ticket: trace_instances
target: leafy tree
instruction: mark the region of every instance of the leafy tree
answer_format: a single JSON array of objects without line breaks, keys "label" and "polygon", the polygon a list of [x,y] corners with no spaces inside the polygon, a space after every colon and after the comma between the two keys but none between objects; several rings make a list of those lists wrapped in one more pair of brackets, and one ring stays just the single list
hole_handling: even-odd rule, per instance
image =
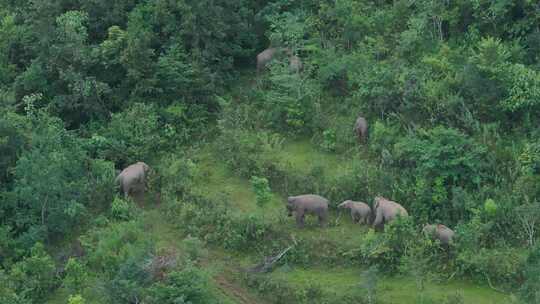
[{"label": "leafy tree", "polygon": [[81,292],[84,285],[88,277],[88,273],[83,264],[79,261],[71,257],[67,262],[65,268],[66,275],[63,280],[64,285],[70,292],[74,293]]},{"label": "leafy tree", "polygon": [[80,217],[86,212],[88,202],[89,186],[86,166],[89,161],[77,138],[64,129],[60,120],[48,116],[45,112],[30,110],[30,118],[32,125],[32,131],[30,144],[31,148],[23,152],[15,167],[14,198],[17,202],[16,219],[17,230],[23,231],[35,225],[41,225],[49,234],[62,234],[68,231],[69,227],[80,221]]},{"label": "leafy tree", "polygon": [[[37,243],[32,249],[30,255],[19,262],[14,264],[10,272],[10,278],[13,282],[15,289],[18,293],[35,301],[42,299],[50,292],[55,285],[57,280],[56,275],[56,268],[53,260],[46,252],[43,244]],[[23,300],[22,296],[20,299]]]}]

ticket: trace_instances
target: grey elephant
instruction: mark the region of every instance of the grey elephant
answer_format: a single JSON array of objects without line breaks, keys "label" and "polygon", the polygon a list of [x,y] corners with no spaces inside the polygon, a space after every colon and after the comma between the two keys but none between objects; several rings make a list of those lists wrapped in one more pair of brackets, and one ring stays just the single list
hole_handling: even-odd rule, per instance
[{"label": "grey elephant", "polygon": [[453,230],[444,225],[440,224],[435,225],[431,224],[428,224],[423,227],[422,232],[427,236],[433,239],[437,239],[444,245],[448,245],[451,243],[455,233],[454,232]]},{"label": "grey elephant", "polygon": [[347,200],[338,205],[339,208],[349,209],[353,221],[362,224],[370,225],[371,216],[372,212],[370,206],[363,202],[358,202],[350,200]]},{"label": "grey elephant", "polygon": [[294,55],[290,48],[284,48],[272,47],[265,50],[258,54],[256,59],[257,63],[257,74],[259,75],[264,69],[275,57],[284,53],[288,56],[289,62],[289,70],[292,72],[299,72],[303,69],[303,65],[301,60],[298,56]]},{"label": "grey elephant", "polygon": [[276,55],[280,50],[281,49],[277,48],[272,47],[272,48],[265,49],[265,50],[258,54],[256,58],[257,62],[257,74],[260,74],[266,66],[269,63],[273,60]]},{"label": "grey elephant", "polygon": [[384,227],[385,224],[395,220],[398,216],[407,217],[408,213],[404,207],[397,203],[381,196],[377,196],[374,200],[373,211],[375,215],[375,219],[373,222],[373,227],[376,228]]},{"label": "grey elephant", "polygon": [[367,121],[364,117],[360,116],[359,115],[355,122],[353,131],[357,137],[359,143],[368,141],[367,140],[368,132],[368,125]]},{"label": "grey elephant", "polygon": [[142,162],[138,162],[127,167],[118,174],[115,181],[120,187],[120,191],[123,193],[125,198],[136,193],[141,194],[146,191],[146,185],[148,180],[148,176],[150,168],[146,163]]},{"label": "grey elephant", "polygon": [[287,205],[288,215],[291,216],[295,213],[297,225],[300,227],[304,227],[304,218],[306,214],[310,214],[315,215],[318,217],[320,225],[323,226],[326,224],[328,216],[328,200],[325,198],[318,195],[310,194],[304,194],[306,195],[293,196],[289,196],[287,200]]}]

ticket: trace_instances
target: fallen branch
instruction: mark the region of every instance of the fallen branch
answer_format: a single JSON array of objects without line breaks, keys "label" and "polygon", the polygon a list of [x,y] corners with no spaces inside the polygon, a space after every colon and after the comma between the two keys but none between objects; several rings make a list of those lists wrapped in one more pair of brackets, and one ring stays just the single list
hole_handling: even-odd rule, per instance
[{"label": "fallen branch", "polygon": [[489,277],[487,274],[488,273],[484,273],[485,276],[487,280],[489,287],[495,291],[499,292],[500,293],[506,294],[505,292],[501,290],[496,288],[493,286]]},{"label": "fallen branch", "polygon": [[264,273],[268,272],[273,268],[274,264],[278,262],[293,246],[290,246],[277,255],[273,257],[265,257],[265,261],[248,270],[249,272],[256,273]]}]

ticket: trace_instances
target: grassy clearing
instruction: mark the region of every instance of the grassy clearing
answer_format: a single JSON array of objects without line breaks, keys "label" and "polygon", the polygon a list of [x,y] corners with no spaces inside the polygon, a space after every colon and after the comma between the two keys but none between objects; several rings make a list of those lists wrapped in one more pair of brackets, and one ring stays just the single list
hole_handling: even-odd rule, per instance
[{"label": "grassy clearing", "polygon": [[[198,184],[204,186],[208,194],[216,195],[225,193],[238,212],[246,214],[262,212],[276,216],[284,217],[283,198],[276,194],[271,202],[262,209],[255,204],[255,195],[248,180],[234,176],[226,166],[210,153],[205,153],[200,164],[204,178]],[[270,274],[271,278],[282,279],[295,286],[307,286],[315,282],[321,286],[326,293],[333,294],[347,295],[352,292],[358,292],[358,285],[362,277],[362,269],[346,269],[342,268],[326,269],[291,269],[287,267],[283,267]],[[330,218],[331,224],[325,230],[318,227],[316,218],[307,218],[305,229],[297,229],[293,218],[288,218],[285,223],[285,228],[290,230],[292,236],[310,239],[323,240],[341,249],[355,248],[362,239],[362,235],[367,232],[368,227],[362,227],[352,222],[347,212],[332,212]],[[347,169],[347,161],[351,157],[323,152],[314,148],[310,141],[305,139],[286,142],[280,155],[286,161],[290,162],[292,169],[307,173],[316,166],[322,167],[325,173],[331,175]],[[458,292],[463,295],[466,303],[492,304],[505,303],[509,301],[508,297],[497,292],[487,287],[480,286],[467,282],[461,282],[437,283],[431,282],[426,284],[423,296],[440,300],[451,294]],[[416,303],[419,294],[414,279],[409,277],[383,277],[378,286],[379,298],[385,303]],[[251,266],[262,257],[244,256],[238,256],[228,257],[230,263],[245,266]]]},{"label": "grassy clearing", "polygon": [[[324,269],[292,269],[284,267],[273,272],[271,276],[277,279],[284,280],[295,286],[307,286],[313,284],[320,286],[326,295],[330,296],[334,294],[354,296],[362,292],[359,286],[362,279],[362,271],[358,269],[346,269],[342,268]],[[430,282],[425,285],[424,297],[439,300],[445,299],[448,296],[458,292],[464,296],[465,303],[478,304],[488,304],[509,303],[509,297],[496,292],[486,287],[472,285],[466,282],[453,282],[440,284]],[[419,293],[415,281],[409,277],[385,277],[379,280],[377,291],[377,296],[384,303],[400,303],[404,304],[413,303],[417,303]]]}]

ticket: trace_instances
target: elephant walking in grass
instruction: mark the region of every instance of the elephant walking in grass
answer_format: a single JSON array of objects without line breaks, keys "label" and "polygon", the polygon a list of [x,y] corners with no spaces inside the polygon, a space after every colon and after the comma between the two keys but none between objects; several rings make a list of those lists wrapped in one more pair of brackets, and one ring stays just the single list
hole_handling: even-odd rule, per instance
[{"label": "elephant walking in grass", "polygon": [[397,203],[386,198],[378,196],[374,200],[373,211],[375,215],[375,219],[373,223],[373,228],[380,228],[384,229],[384,225],[394,220],[399,216],[406,217],[408,216],[408,213],[404,207]]},{"label": "elephant walking in grass", "polygon": [[298,225],[301,229],[304,225],[304,218],[306,214],[310,214],[315,215],[318,217],[320,225],[325,227],[328,217],[328,200],[325,198],[317,195],[309,194],[304,195],[294,196],[287,197],[287,204],[288,216],[292,216],[295,212],[297,226]]},{"label": "elephant walking in grass", "polygon": [[361,224],[369,225],[370,224],[372,212],[370,206],[363,202],[358,202],[350,200],[347,200],[338,205],[338,208],[349,209],[353,222],[357,222]]},{"label": "elephant walking in grass", "polygon": [[426,224],[423,228],[422,232],[428,237],[439,240],[441,244],[447,246],[451,243],[455,233],[454,232],[453,230],[444,225],[440,224],[435,225],[431,224]]},{"label": "elephant walking in grass", "polygon": [[360,116],[356,119],[355,123],[354,128],[353,130],[356,136],[359,143],[366,142],[367,142],[368,130],[368,125],[367,121],[364,117]]},{"label": "elephant walking in grass", "polygon": [[116,183],[120,186],[120,190],[124,195],[126,199],[130,196],[143,196],[147,188],[148,175],[150,170],[150,168],[146,163],[142,162],[138,162],[127,167],[119,173],[116,179]]}]

